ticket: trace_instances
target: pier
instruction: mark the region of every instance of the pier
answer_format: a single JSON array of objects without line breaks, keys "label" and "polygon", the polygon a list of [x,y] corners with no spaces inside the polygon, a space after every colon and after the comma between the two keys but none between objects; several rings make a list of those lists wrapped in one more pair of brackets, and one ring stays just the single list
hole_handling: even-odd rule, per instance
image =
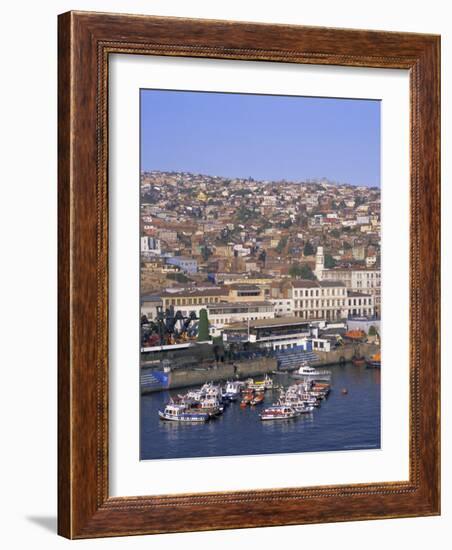
[{"label": "pier", "polygon": [[[192,364],[175,368],[171,367],[161,370],[151,366],[141,365],[141,393],[145,394],[165,390],[201,385],[207,382],[217,382],[232,379],[243,379],[255,376],[262,376],[277,370],[288,371],[297,369],[302,361],[306,361],[316,367],[326,366],[350,362],[356,350],[355,346],[347,345],[328,352],[319,351],[308,353],[298,353],[294,350],[289,350],[269,356],[259,357],[250,359],[225,362],[200,361],[196,364]],[[375,344],[360,344],[360,352],[366,356],[370,356],[379,349]]]},{"label": "pier", "polygon": [[237,361],[229,363],[208,364],[204,366],[202,364],[198,367],[180,368],[161,374],[142,366],[141,375],[141,392],[144,394],[159,391],[166,389],[173,389],[197,385],[201,385],[207,382],[216,382],[231,379],[242,379],[254,376],[264,375],[272,372],[277,369],[277,360],[273,357],[267,357],[244,361]]},{"label": "pier", "polygon": [[[325,366],[344,363],[351,361],[356,351],[356,346],[352,345],[346,345],[328,352],[318,351],[315,352],[318,358],[318,360],[314,366]],[[359,352],[366,357],[370,357],[381,349],[376,344],[370,343],[359,344]]]}]

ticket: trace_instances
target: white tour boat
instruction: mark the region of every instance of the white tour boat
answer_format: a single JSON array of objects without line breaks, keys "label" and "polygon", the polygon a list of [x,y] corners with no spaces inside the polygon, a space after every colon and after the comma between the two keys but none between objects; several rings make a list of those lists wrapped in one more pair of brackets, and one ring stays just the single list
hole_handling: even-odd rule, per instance
[{"label": "white tour boat", "polygon": [[210,396],[206,396],[201,399],[199,403],[198,408],[193,410],[198,410],[203,413],[207,413],[210,416],[218,416],[224,412],[224,407],[220,401],[217,397]]},{"label": "white tour boat", "polygon": [[319,370],[314,368],[307,365],[302,365],[296,372],[291,375],[295,378],[300,378],[310,380],[330,380],[331,376],[331,372],[326,370]]},{"label": "white tour boat", "polygon": [[189,410],[185,405],[179,404],[171,404],[166,405],[165,409],[163,411],[159,410],[159,417],[163,420],[179,422],[191,423],[196,422],[205,422],[209,420],[210,416],[209,414],[202,412],[196,412],[193,410]]},{"label": "white tour boat", "polygon": [[274,405],[267,408],[262,411],[259,416],[262,421],[273,420],[280,420],[296,418],[300,415],[300,412],[296,411],[293,407],[284,405]]},{"label": "white tour boat", "polygon": [[242,387],[244,386],[243,382],[237,381],[227,381],[225,389],[224,398],[231,401],[236,401],[240,395]]}]

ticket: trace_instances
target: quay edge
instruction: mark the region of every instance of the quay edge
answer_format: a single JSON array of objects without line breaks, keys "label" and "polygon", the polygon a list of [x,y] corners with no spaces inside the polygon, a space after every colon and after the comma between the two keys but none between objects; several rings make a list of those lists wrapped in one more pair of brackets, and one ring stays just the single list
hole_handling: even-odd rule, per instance
[{"label": "quay edge", "polygon": [[[165,384],[159,385],[142,387],[141,393],[146,394],[166,390],[201,385],[207,382],[217,382],[232,379],[244,379],[249,377],[265,375],[277,370],[278,362],[276,357],[266,357],[245,361],[238,361],[215,364],[209,367],[181,368],[170,371],[166,375]],[[351,361],[355,351],[355,346],[345,346],[329,352],[315,351],[318,360],[312,365],[316,367],[329,366]],[[360,350],[363,355],[369,356],[379,350],[375,344],[360,344]],[[283,370],[295,370],[296,367]],[[147,368],[142,367],[142,372]]]}]

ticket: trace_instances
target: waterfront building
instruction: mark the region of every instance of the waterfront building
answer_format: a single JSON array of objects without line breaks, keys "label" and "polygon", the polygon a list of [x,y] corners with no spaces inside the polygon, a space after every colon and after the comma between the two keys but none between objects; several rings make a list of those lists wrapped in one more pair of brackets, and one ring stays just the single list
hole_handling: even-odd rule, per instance
[{"label": "waterfront building", "polygon": [[323,247],[317,247],[316,262],[314,273],[320,282],[329,281],[338,281],[344,284],[347,289],[353,292],[370,294],[374,300],[373,306],[375,315],[380,317],[381,311],[381,270],[375,267],[357,266],[349,268],[342,268],[338,267],[330,268],[325,268],[324,261]]},{"label": "waterfront building", "polygon": [[275,316],[278,317],[285,317],[294,315],[293,308],[293,298],[279,298],[270,300],[274,308]]},{"label": "waterfront building", "polygon": [[218,304],[207,304],[208,317],[211,327],[213,336],[221,334],[221,329],[227,325],[236,323],[267,319],[272,319],[276,316],[273,304],[267,301],[255,302],[222,302]]},{"label": "waterfront building", "polygon": [[235,284],[228,285],[229,293],[229,302],[242,302],[244,301],[249,302],[254,301],[258,302],[264,300],[265,293],[263,289],[258,285],[238,283],[233,283]]},{"label": "waterfront building", "polygon": [[299,280],[292,283],[293,314],[297,317],[307,320],[336,320],[348,317],[347,306],[347,290],[343,282],[329,281]]},{"label": "waterfront building", "polygon": [[295,348],[308,349],[308,341],[311,335],[310,323],[295,317],[290,317],[286,318],[279,318],[251,321],[247,323],[240,323],[226,326],[223,330],[223,340],[225,343],[248,342],[258,345],[260,347],[275,350],[279,350]]},{"label": "waterfront building", "polygon": [[319,320],[334,321],[351,317],[373,317],[375,314],[374,297],[370,294],[348,290],[343,282],[337,281],[327,281],[300,280],[292,283],[292,290],[293,314],[297,317],[308,320]]},{"label": "waterfront building", "polygon": [[188,315],[194,311],[198,317],[200,309],[205,309],[208,304],[217,304],[228,299],[228,290],[220,287],[185,287],[183,288],[169,288],[160,293],[164,310],[173,305],[175,311],[180,311],[184,315]]},{"label": "waterfront building", "polygon": [[347,290],[347,294],[346,305],[348,318],[357,317],[372,317],[375,315],[374,298],[371,294],[366,294]]}]

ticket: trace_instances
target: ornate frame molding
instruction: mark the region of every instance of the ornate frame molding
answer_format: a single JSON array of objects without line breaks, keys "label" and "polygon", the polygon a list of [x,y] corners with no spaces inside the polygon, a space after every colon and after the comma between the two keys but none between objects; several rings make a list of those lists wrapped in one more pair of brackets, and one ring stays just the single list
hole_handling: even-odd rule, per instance
[{"label": "ornate frame molding", "polygon": [[[439,514],[439,101],[439,40],[437,36],[350,30],[74,12],[59,17],[59,533],[70,538],[261,526]],[[148,497],[108,497],[108,60],[110,54],[162,55],[408,69],[410,73],[411,128],[410,327],[410,481],[400,482]]]}]

